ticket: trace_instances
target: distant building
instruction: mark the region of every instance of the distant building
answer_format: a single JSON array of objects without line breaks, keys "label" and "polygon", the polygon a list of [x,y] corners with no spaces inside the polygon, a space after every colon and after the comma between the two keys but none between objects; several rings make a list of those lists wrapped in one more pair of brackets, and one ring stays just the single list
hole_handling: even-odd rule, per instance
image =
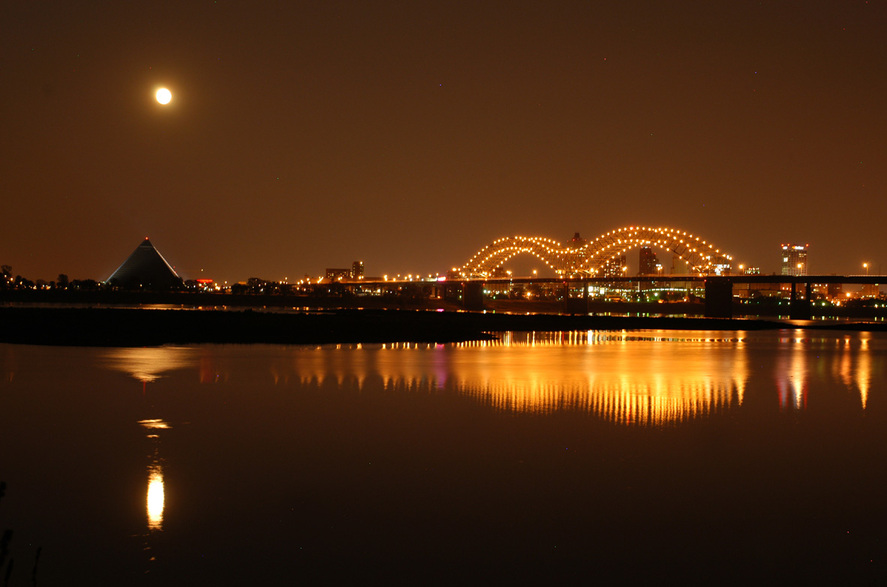
[{"label": "distant building", "polygon": [[565,253],[565,261],[567,266],[578,267],[582,265],[586,255],[587,240],[581,237],[579,232],[576,232],[567,244],[567,250]]},{"label": "distant building", "polygon": [[609,259],[605,262],[602,268],[601,275],[605,277],[620,277],[624,276],[627,268],[626,255],[620,255]]},{"label": "distant building", "polygon": [[214,282],[214,280],[206,278],[203,278],[194,280],[195,288],[199,291],[204,292],[208,292],[217,291],[217,288]]},{"label": "distant building", "polygon": [[681,258],[677,255],[673,255],[672,258],[671,274],[676,275],[684,275],[689,273],[689,264],[686,259]]},{"label": "distant building", "polygon": [[789,276],[804,276],[808,274],[807,253],[808,244],[801,245],[797,244],[782,244],[782,259],[781,274]]},{"label": "distant building", "polygon": [[659,274],[662,267],[656,255],[650,246],[646,245],[639,248],[639,266],[638,275],[655,275]]},{"label": "distant building", "polygon": [[135,250],[111,275],[106,282],[113,286],[128,289],[148,289],[152,290],[175,289],[183,286],[183,281],[171,266],[151,243],[150,239],[146,238]]},{"label": "distant building", "polygon": [[353,261],[351,268],[327,268],[325,271],[326,278],[333,281],[342,280],[359,279],[364,276],[364,265],[362,261]]},{"label": "distant building", "polygon": [[[734,295],[740,298],[746,299],[752,297],[754,293],[759,296],[763,294],[760,293],[760,284],[742,283],[734,284]],[[739,275],[760,275],[760,267],[748,267],[743,265],[739,265]]]},{"label": "distant building", "polygon": [[351,270],[347,268],[327,268],[325,271],[325,278],[333,281],[346,279],[350,279],[351,274]]}]

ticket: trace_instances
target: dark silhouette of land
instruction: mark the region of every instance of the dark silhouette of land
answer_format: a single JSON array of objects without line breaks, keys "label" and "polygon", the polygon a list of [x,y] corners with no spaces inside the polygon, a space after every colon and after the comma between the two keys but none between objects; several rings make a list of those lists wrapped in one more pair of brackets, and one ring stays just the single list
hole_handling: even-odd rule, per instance
[{"label": "dark silhouette of land", "polygon": [[812,321],[805,323],[752,319],[722,319],[660,316],[650,317],[537,314],[518,314],[390,309],[386,310],[350,309],[295,311],[260,309],[149,309],[104,307],[0,306],[0,342],[35,344],[101,346],[144,346],[174,343],[267,343],[290,344],[418,342],[447,342],[490,339],[498,332],[515,331],[624,330],[653,329],[690,330],[755,330],[799,327],[866,330],[886,330],[885,323],[859,323]]}]

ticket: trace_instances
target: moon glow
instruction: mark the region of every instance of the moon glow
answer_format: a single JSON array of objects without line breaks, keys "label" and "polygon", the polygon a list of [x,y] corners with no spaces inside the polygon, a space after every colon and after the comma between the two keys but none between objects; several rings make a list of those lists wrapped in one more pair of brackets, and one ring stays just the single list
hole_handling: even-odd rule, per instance
[{"label": "moon glow", "polygon": [[166,88],[161,88],[156,91],[155,97],[158,103],[165,105],[169,103],[172,99],[172,93]]}]

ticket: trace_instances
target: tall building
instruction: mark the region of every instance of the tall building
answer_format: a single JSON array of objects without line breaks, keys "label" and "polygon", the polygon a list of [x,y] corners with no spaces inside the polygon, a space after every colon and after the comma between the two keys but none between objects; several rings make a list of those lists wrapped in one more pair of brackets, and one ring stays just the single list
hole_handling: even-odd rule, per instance
[{"label": "tall building", "polygon": [[638,275],[657,275],[660,271],[662,267],[656,255],[650,246],[646,245],[639,248],[639,266]]},{"label": "tall building", "polygon": [[587,251],[586,247],[587,243],[586,239],[582,238],[579,232],[576,232],[572,238],[567,244],[567,250],[564,261],[568,267],[581,267],[585,258],[586,258]]},{"label": "tall building", "polygon": [[808,244],[801,245],[797,244],[782,244],[782,263],[781,274],[792,276],[804,276],[808,274],[807,253]]},{"label": "tall building", "polygon": [[363,261],[354,261],[352,264],[351,278],[355,279],[359,279],[363,277],[365,273],[364,270],[364,265]]}]

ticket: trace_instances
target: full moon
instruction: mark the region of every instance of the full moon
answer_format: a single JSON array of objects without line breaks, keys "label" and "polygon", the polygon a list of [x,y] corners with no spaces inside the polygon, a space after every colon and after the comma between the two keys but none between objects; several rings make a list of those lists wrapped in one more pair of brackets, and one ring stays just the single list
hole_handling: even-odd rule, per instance
[{"label": "full moon", "polygon": [[172,97],[172,93],[166,88],[161,88],[156,91],[155,97],[158,103],[165,105],[171,101]]}]

